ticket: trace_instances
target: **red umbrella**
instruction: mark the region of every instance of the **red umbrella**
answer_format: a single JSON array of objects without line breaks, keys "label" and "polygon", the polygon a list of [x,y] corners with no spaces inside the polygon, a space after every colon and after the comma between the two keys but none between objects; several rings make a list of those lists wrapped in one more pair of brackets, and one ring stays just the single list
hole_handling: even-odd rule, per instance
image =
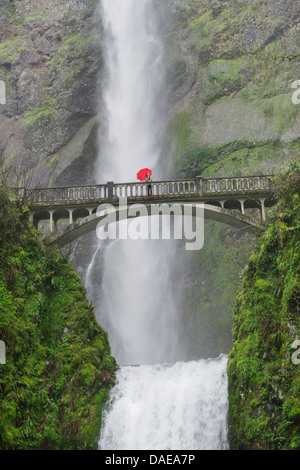
[{"label": "red umbrella", "polygon": [[152,171],[150,169],[146,168],[142,169],[137,173],[137,179],[139,179],[141,181],[145,181],[146,179],[146,175],[148,172],[151,176],[152,175]]}]

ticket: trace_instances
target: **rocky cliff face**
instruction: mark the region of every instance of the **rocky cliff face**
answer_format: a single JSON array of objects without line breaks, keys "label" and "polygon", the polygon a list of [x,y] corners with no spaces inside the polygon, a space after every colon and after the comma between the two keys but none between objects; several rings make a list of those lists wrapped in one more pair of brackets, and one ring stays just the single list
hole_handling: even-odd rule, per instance
[{"label": "rocky cliff face", "polygon": [[204,1],[189,0],[185,2],[168,1],[168,13],[171,18],[171,26],[168,33],[169,45],[169,54],[174,59],[169,73],[173,104],[172,111],[173,118],[170,125],[171,143],[177,135],[177,145],[174,149],[175,162],[183,174],[198,173],[207,168],[206,174],[235,174],[245,172],[271,172],[285,165],[287,160],[299,158],[300,108],[292,103],[292,83],[299,78],[299,48],[300,8],[297,2],[291,1]]},{"label": "rocky cliff face", "polygon": [[97,89],[98,81],[101,77],[101,54],[99,38],[99,19],[97,15],[97,0],[73,1],[4,0],[1,4],[0,13],[1,44],[0,49],[0,79],[6,83],[7,97],[7,105],[0,105],[0,147],[4,161],[13,168],[11,174],[15,181],[29,175],[31,185],[44,184],[64,185],[73,182],[84,184],[91,179],[92,163],[95,152],[95,135],[97,108]]},{"label": "rocky cliff face", "polygon": [[[167,91],[170,102],[169,127],[165,145],[166,154],[173,156],[173,173],[187,175],[203,172],[207,174],[222,174],[248,172],[271,172],[299,156],[300,120],[299,108],[291,102],[292,91],[291,84],[298,78],[300,13],[299,3],[292,1],[255,0],[251,1],[167,0],[156,4],[161,13],[162,27],[165,31],[168,75]],[[101,107],[99,99],[103,75],[101,47],[101,22],[98,10],[98,0],[12,0],[2,0],[0,10],[0,79],[7,84],[7,105],[0,105],[0,147],[3,159],[20,179],[26,172],[30,185],[44,184],[62,185],[71,183],[84,184],[92,181],[93,163],[97,150],[97,124]]]}]

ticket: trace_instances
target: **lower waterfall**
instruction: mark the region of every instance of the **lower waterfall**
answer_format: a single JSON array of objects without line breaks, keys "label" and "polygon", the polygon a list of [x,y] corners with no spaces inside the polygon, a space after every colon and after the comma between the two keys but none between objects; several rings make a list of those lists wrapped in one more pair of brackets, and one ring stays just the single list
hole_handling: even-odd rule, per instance
[{"label": "lower waterfall", "polygon": [[99,449],[108,450],[224,450],[228,449],[227,438],[227,356],[223,355],[216,359],[182,362],[171,364],[145,365],[134,367],[123,366],[118,373],[117,382],[111,394],[110,405],[104,416],[104,424],[99,442]]}]

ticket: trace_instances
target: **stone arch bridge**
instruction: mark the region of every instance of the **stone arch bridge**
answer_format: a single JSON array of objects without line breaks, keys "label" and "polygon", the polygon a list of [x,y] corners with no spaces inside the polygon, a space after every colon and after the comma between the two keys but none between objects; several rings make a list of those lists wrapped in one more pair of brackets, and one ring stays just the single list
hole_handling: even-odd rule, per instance
[{"label": "stone arch bridge", "polygon": [[[49,227],[48,234],[45,238],[46,243],[61,246],[68,244],[85,234],[95,230],[101,218],[97,212],[99,205],[106,203],[117,208],[122,198],[126,198],[128,208],[135,203],[143,204],[151,216],[150,209],[153,205],[168,204],[170,208],[175,202],[182,206],[189,205],[204,204],[204,218],[210,219],[248,230],[263,230],[265,226],[266,214],[265,209],[275,204],[274,189],[271,176],[244,176],[242,177],[202,178],[173,180],[167,181],[155,181],[151,183],[152,195],[148,196],[147,188],[148,184],[140,182],[115,184],[111,181],[105,184],[89,186],[30,189],[22,189],[18,191],[25,197],[30,210],[32,224],[38,229],[41,221],[49,220]],[[246,215],[247,209],[259,209],[260,215],[259,219]],[[117,210],[117,218],[121,211]],[[127,212],[125,218],[130,217]]]}]

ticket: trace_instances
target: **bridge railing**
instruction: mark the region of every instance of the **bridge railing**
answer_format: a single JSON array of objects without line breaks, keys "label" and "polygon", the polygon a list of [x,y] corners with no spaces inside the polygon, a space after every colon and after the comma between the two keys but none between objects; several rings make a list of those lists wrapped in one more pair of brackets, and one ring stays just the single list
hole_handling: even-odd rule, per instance
[{"label": "bridge railing", "polygon": [[[164,181],[155,181],[151,182],[151,186],[152,196],[170,197],[181,196],[200,196],[227,195],[248,194],[260,192],[265,193],[272,192],[272,176],[246,176],[248,177],[212,178],[206,178],[198,177],[194,179],[188,179]],[[28,204],[34,206],[43,206],[67,204],[89,203],[103,201],[113,201],[120,197],[124,197],[136,199],[142,198],[148,195],[148,188],[149,183],[142,182],[126,183],[118,183],[108,182],[107,184],[87,186],[73,187],[26,189],[25,191]]]},{"label": "bridge railing", "polygon": [[[195,180],[174,180],[170,181],[161,181],[151,182],[151,191],[153,196],[171,196],[183,194],[190,194],[192,195],[197,193],[196,182]],[[134,183],[114,184],[113,197],[121,197],[136,198],[143,197],[148,195],[147,188],[149,183],[142,182],[140,183]]]},{"label": "bridge railing", "polygon": [[233,193],[235,194],[239,192],[242,193],[254,192],[263,191],[263,192],[268,191],[272,188],[271,176],[254,176],[248,177],[213,178],[203,180],[203,191],[205,194],[218,193]]},{"label": "bridge railing", "polygon": [[29,204],[45,205],[57,203],[72,203],[88,201],[96,199],[107,199],[108,196],[107,185],[94,185],[96,186],[74,187],[52,188],[30,189],[26,189],[26,197]]}]

